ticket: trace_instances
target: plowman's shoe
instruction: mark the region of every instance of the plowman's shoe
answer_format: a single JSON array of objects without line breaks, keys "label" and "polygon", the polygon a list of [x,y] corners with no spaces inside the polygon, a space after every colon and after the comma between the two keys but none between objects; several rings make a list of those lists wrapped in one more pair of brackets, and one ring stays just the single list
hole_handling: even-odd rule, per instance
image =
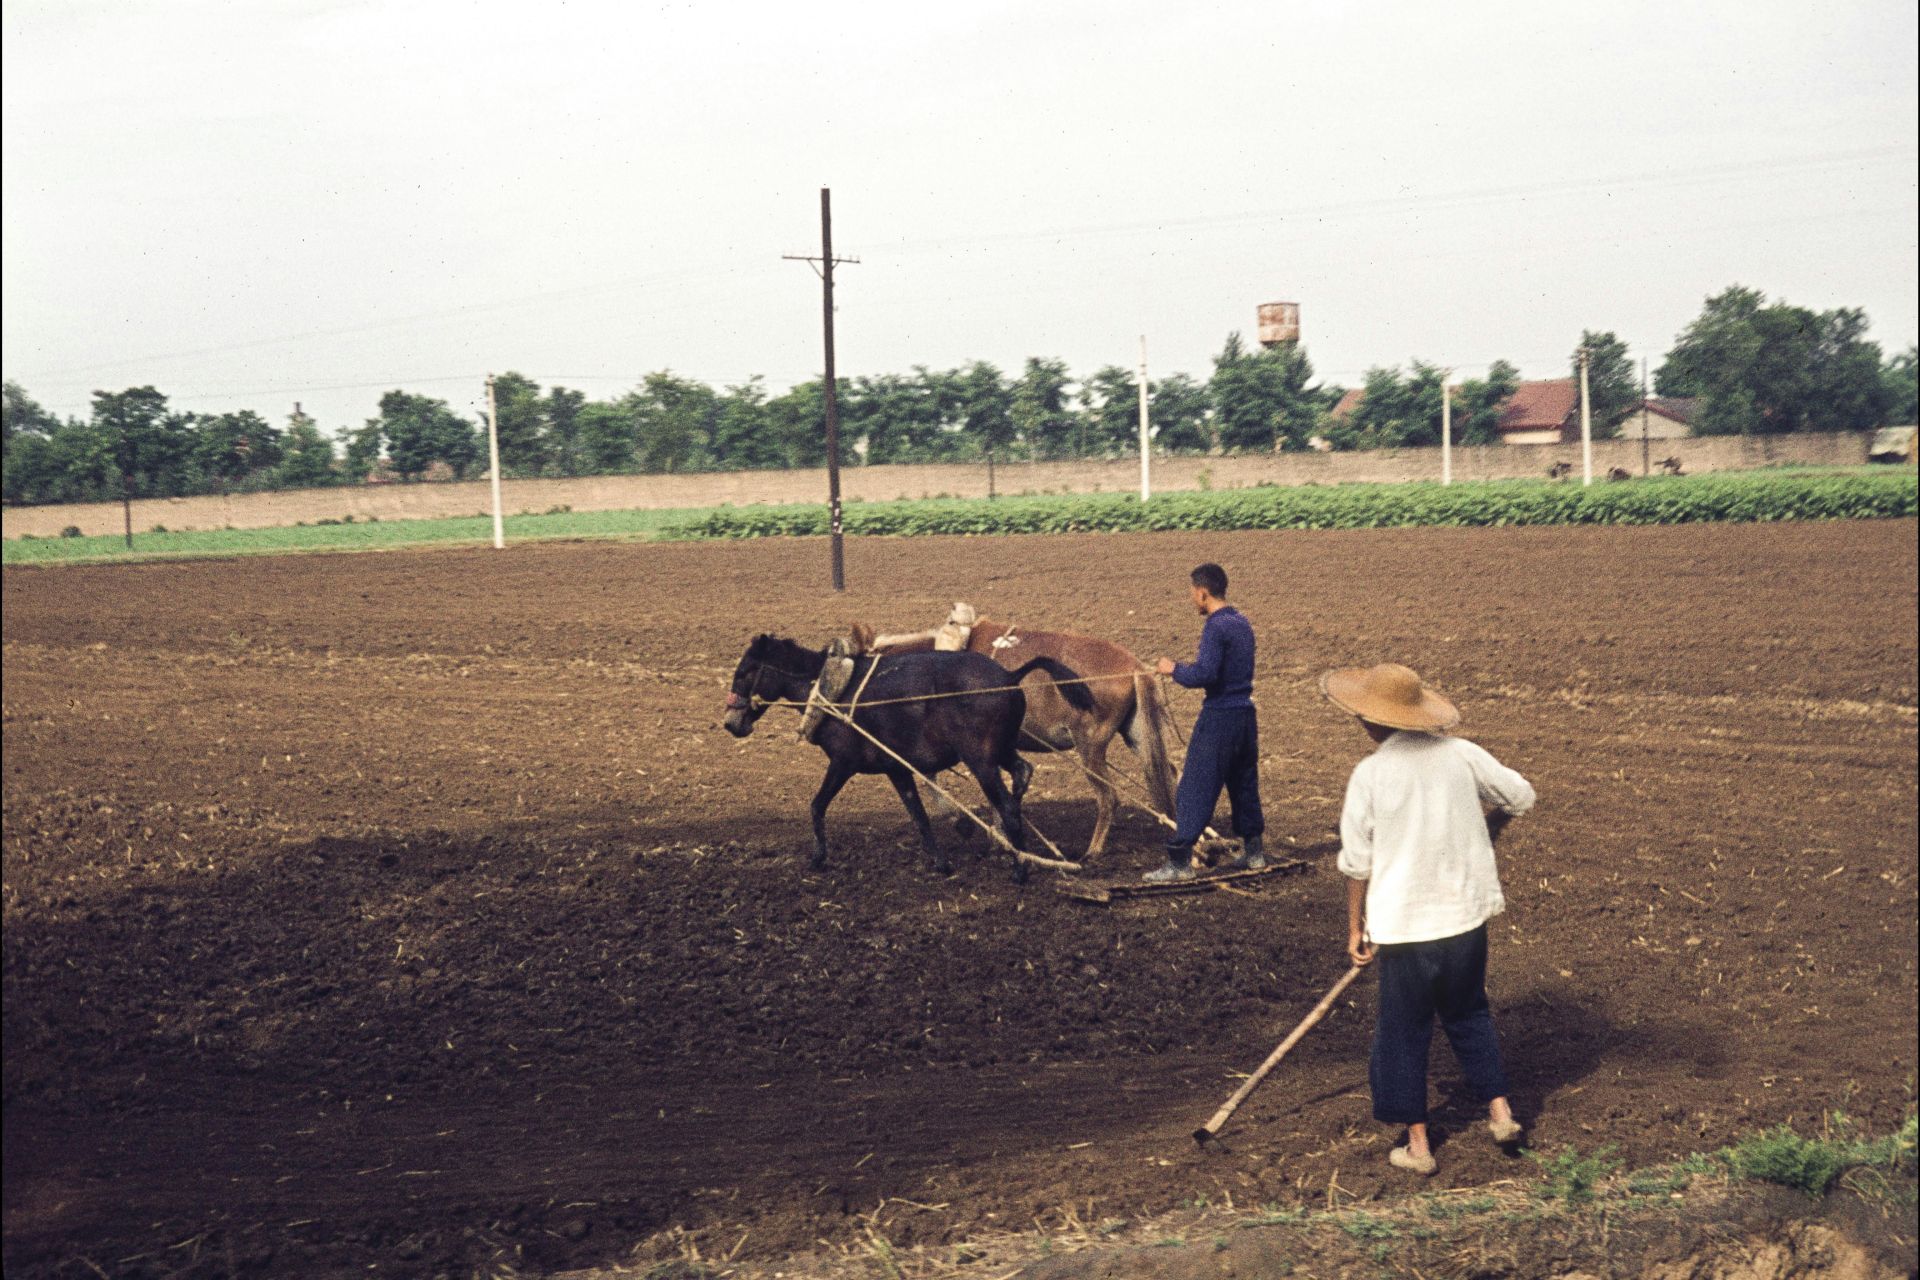
[{"label": "plowman's shoe", "polygon": [[1260,870],[1268,865],[1264,852],[1263,835],[1243,837],[1241,854],[1227,866],[1229,870]]},{"label": "plowman's shoe", "polygon": [[1148,883],[1169,883],[1195,880],[1197,874],[1188,862],[1167,864],[1144,875],[1143,880]]},{"label": "plowman's shoe", "polygon": [[1509,1119],[1505,1121],[1489,1120],[1487,1128],[1495,1142],[1504,1145],[1516,1142],[1523,1135],[1523,1126],[1516,1120]]},{"label": "plowman's shoe", "polygon": [[1394,1167],[1425,1176],[1432,1176],[1437,1171],[1437,1162],[1431,1154],[1416,1155],[1406,1147],[1395,1147],[1390,1151],[1389,1161]]}]

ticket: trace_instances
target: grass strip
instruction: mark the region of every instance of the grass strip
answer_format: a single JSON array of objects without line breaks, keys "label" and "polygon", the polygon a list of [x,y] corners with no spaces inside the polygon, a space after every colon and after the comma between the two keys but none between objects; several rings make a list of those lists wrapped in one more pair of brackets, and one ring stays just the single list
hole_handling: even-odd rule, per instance
[{"label": "grass strip", "polygon": [[[133,550],[127,549],[122,535],[9,539],[0,544],[0,560],[9,565],[157,559],[325,551],[359,551],[423,545],[484,545],[492,539],[491,517],[478,515],[470,517],[395,520],[359,519],[253,529],[135,532]],[[505,535],[510,542],[578,538],[656,538],[667,525],[703,517],[717,508],[528,513],[504,518]]]},{"label": "grass strip", "polygon": [[[1481,482],[1275,486],[1162,494],[1144,505],[1131,493],[847,503],[843,527],[857,536],[976,535],[1187,530],[1338,529],[1426,526],[1617,525],[1911,517],[1920,509],[1920,485],[1912,468],[1804,470],[1725,473],[1593,485],[1526,480]],[[258,529],[136,532],[131,552],[119,536],[20,538],[0,542],[0,561],[12,565],[381,549],[425,545],[484,545],[492,536],[489,516],[438,519],[335,521]],[[506,537],[513,542],[579,538],[708,539],[825,535],[829,525],[824,503],[530,514],[506,517]]]}]

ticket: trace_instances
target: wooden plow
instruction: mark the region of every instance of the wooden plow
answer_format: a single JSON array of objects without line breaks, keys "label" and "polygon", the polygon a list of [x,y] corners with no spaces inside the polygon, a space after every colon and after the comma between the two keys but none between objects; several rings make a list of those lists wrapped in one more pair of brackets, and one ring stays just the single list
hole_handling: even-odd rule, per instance
[{"label": "wooden plow", "polygon": [[1200,875],[1191,880],[1161,883],[1129,882],[1101,882],[1085,880],[1062,880],[1056,884],[1056,891],[1073,899],[1095,905],[1107,905],[1117,902],[1202,894],[1219,890],[1246,892],[1239,887],[1248,882],[1307,869],[1311,864],[1305,860],[1295,859],[1270,863],[1265,868]]}]

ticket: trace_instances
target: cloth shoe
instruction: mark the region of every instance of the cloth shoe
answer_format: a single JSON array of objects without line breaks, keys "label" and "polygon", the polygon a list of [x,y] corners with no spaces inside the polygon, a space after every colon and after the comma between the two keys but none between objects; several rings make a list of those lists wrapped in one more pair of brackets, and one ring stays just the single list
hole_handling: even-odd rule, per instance
[{"label": "cloth shoe", "polygon": [[1437,1162],[1431,1154],[1417,1156],[1405,1146],[1392,1148],[1389,1155],[1389,1161],[1394,1167],[1425,1176],[1432,1176],[1437,1171]]},{"label": "cloth shoe", "polygon": [[1510,1144],[1518,1140],[1523,1132],[1523,1127],[1516,1119],[1503,1122],[1489,1120],[1487,1127],[1495,1142],[1502,1145]]}]

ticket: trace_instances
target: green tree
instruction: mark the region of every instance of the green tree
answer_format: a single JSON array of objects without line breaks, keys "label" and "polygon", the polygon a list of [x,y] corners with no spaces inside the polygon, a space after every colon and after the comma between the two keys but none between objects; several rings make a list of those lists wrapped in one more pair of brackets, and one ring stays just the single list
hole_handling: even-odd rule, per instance
[{"label": "green tree", "polygon": [[475,426],[453,412],[444,401],[396,390],[384,394],[379,402],[381,433],[385,437],[387,458],[402,480],[417,480],[435,461],[447,464],[458,479],[480,458],[481,442]]},{"label": "green tree", "polygon": [[1363,400],[1351,419],[1364,444],[1374,447],[1416,447],[1439,444],[1444,372],[1436,366],[1416,359],[1404,378],[1397,369],[1377,367],[1368,371]]},{"label": "green tree", "polygon": [[1012,412],[1012,392],[998,367],[986,361],[974,361],[955,372],[953,384],[954,409],[966,451],[978,456],[1001,460],[1011,458],[1018,435]]},{"label": "green tree", "polygon": [[1233,332],[1215,361],[1209,387],[1221,446],[1227,449],[1262,451],[1306,447],[1308,439],[1321,429],[1327,410],[1324,396],[1307,386],[1312,377],[1312,365],[1304,349],[1293,343],[1251,352],[1245,348],[1238,332]]},{"label": "green tree", "polygon": [[580,465],[585,471],[595,474],[612,474],[630,470],[636,466],[637,432],[629,404],[623,400],[619,402],[588,402],[579,409],[577,417],[577,449]]},{"label": "green tree", "polygon": [[1155,448],[1165,453],[1206,453],[1213,445],[1210,427],[1211,402],[1207,387],[1184,373],[1176,373],[1150,385],[1149,419]]},{"label": "green tree", "polygon": [[1075,449],[1076,456],[1115,457],[1138,452],[1138,375],[1119,365],[1105,365],[1082,381],[1079,388],[1080,420]]},{"label": "green tree", "polygon": [[[824,379],[817,379],[799,384],[767,402],[764,413],[767,433],[777,445],[780,466],[792,468],[824,467],[826,458]],[[836,396],[841,418],[841,465],[857,465],[861,458],[857,448],[864,409],[849,380],[840,378]]]},{"label": "green tree", "polygon": [[273,477],[274,486],[282,488],[307,488],[327,486],[336,482],[334,449],[331,441],[321,433],[313,418],[297,409],[290,416],[281,444],[281,457]]},{"label": "green tree", "polygon": [[720,469],[773,469],[788,465],[784,444],[773,431],[768,412],[768,397],[761,377],[756,375],[743,384],[727,387],[718,400],[711,453],[713,465]]},{"label": "green tree", "polygon": [[1070,404],[1068,389],[1070,378],[1066,362],[1055,359],[1028,358],[1020,376],[1012,385],[1010,411],[1015,432],[1025,443],[1031,457],[1053,459],[1075,456],[1080,423]]},{"label": "green tree", "polygon": [[1578,386],[1580,348],[1589,351],[1588,378],[1589,406],[1593,437],[1597,439],[1613,438],[1619,434],[1620,426],[1639,399],[1638,381],[1627,345],[1610,332],[1583,331],[1580,342],[1571,356],[1572,376]]},{"label": "green tree", "polygon": [[1520,381],[1519,370],[1506,360],[1496,360],[1489,367],[1484,378],[1468,380],[1461,384],[1458,399],[1453,410],[1453,425],[1456,442],[1468,445],[1488,444],[1497,441],[1496,427],[1504,404],[1514,393]]},{"label": "green tree", "polygon": [[580,417],[585,400],[584,392],[554,386],[547,394],[543,412],[547,423],[547,440],[552,463],[563,476],[578,475],[583,462],[580,438]]},{"label": "green tree", "polygon": [[889,374],[854,381],[854,414],[843,414],[843,424],[851,421],[866,444],[865,462],[870,465],[907,462],[954,461],[966,456],[966,442],[960,431],[960,374],[956,371],[936,371],[916,365],[911,376]]},{"label": "green tree", "polygon": [[699,471],[711,461],[719,408],[717,395],[704,384],[663,370],[646,376],[641,387],[628,395],[624,402],[636,429],[638,458],[644,471],[660,473]]},{"label": "green tree", "polygon": [[0,418],[4,425],[4,441],[10,445],[18,433],[38,435],[44,437],[52,434],[59,426],[59,421],[30,396],[18,382],[8,379],[1,385],[0,398],[4,411]]},{"label": "green tree", "polygon": [[222,492],[256,474],[270,471],[282,458],[281,432],[250,409],[216,415],[200,415],[193,421],[192,460],[200,475]]},{"label": "green tree", "polygon": [[1810,399],[1802,430],[1868,431],[1892,423],[1894,404],[1885,378],[1881,347],[1866,338],[1869,323],[1864,312],[1853,307],[1819,313],[1815,319],[1815,340],[1810,382]]},{"label": "green tree", "polygon": [[1701,313],[1679,337],[1655,376],[1661,395],[1702,397],[1705,403],[1695,426],[1702,434],[1769,433],[1805,430],[1860,430],[1883,424],[1892,408],[1878,345],[1865,339],[1866,317],[1854,308],[1818,313],[1782,302],[1769,304],[1761,292],[1735,285],[1707,299]]},{"label": "green tree", "polygon": [[356,484],[364,483],[379,464],[385,449],[385,424],[382,418],[368,418],[360,428],[342,432],[342,441],[344,449],[343,478],[347,483]]},{"label": "green tree", "polygon": [[1920,379],[1917,375],[1917,367],[1920,363],[1920,349],[1911,344],[1906,351],[1889,358],[1883,367],[1882,374],[1883,392],[1888,403],[1887,420],[1890,425],[1913,425],[1920,420]]},{"label": "green tree", "polygon": [[169,412],[167,397],[150,385],[115,393],[93,392],[93,420],[96,430],[108,442],[114,464],[129,493],[135,496],[178,496],[195,489],[191,458],[194,441],[191,416]]},{"label": "green tree", "polygon": [[540,474],[548,461],[549,443],[545,435],[545,414],[539,385],[525,375],[510,370],[494,378],[493,399],[498,416],[497,435],[503,473]]},{"label": "green tree", "polygon": [[7,455],[6,486],[8,500],[26,503],[54,503],[104,500],[118,495],[120,488],[114,441],[92,421],[68,420],[45,436],[26,434],[17,437]]},{"label": "green tree", "polygon": [[17,382],[7,379],[4,383],[4,435],[3,458],[0,462],[0,497],[11,504],[47,501],[63,482],[56,470],[57,451],[53,440],[63,425],[29,395]]}]

